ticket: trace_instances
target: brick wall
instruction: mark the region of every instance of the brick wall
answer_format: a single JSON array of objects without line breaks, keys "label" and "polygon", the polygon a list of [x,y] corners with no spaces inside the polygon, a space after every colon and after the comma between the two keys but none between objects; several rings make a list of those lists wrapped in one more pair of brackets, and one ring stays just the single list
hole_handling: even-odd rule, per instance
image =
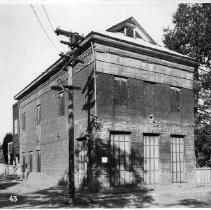
[{"label": "brick wall", "polygon": [[[176,66],[180,64],[168,62],[169,67],[164,66],[163,59],[161,63],[157,58],[157,64],[153,66],[151,62],[154,58],[147,57],[147,61],[141,61],[137,69],[142,68],[142,65],[147,66],[146,62],[151,64],[150,70],[146,70],[145,75],[146,80],[143,80],[141,75],[134,70],[134,66],[137,61],[138,56],[126,51],[97,45],[96,49],[100,55],[97,58],[97,76],[96,80],[97,94],[97,109],[98,117],[102,120],[103,127],[97,136],[96,145],[99,141],[109,148],[110,142],[110,131],[123,131],[130,132],[131,140],[131,180],[138,182],[143,182],[144,152],[144,146],[143,142],[144,134],[150,134],[154,133],[159,135],[159,184],[168,184],[172,183],[171,163],[171,135],[176,135],[184,137],[185,150],[184,153],[184,182],[189,182],[193,181],[193,172],[195,165],[194,142],[194,128],[193,99],[193,93],[191,84],[191,71],[186,76],[184,65],[180,71],[179,76],[172,76],[171,71],[176,75],[178,70]],[[116,105],[114,101],[114,76],[122,76],[127,78],[128,102],[127,106]],[[173,92],[175,88],[180,90],[180,97],[179,102],[174,100]],[[112,63],[114,58],[108,53],[113,52],[124,54],[124,57],[116,55],[116,64]],[[158,76],[153,77],[153,71],[158,71],[158,68],[166,73],[166,75]],[[110,174],[103,174],[102,178],[105,182],[104,178],[107,177],[107,186],[110,181]],[[133,61],[126,62],[127,55],[136,56]],[[173,111],[172,104],[180,105]],[[183,82],[179,81],[181,75],[183,78]],[[150,119],[151,114],[155,120]],[[105,167],[109,168],[109,162]],[[107,148],[108,157],[110,152]],[[176,81],[177,87],[173,82]],[[147,74],[151,75],[148,78]]]},{"label": "brick wall", "polygon": [[[171,183],[171,164],[170,141],[170,137],[172,134],[179,135],[184,135],[185,145],[185,167],[186,177],[185,181],[192,179],[192,171],[195,165],[194,147],[193,124],[193,105],[192,90],[182,89],[181,111],[173,114],[170,110],[170,104],[169,95],[171,90],[169,86],[170,85],[156,84],[156,103],[152,103],[152,98],[147,97],[143,97],[144,81],[128,78],[128,84],[129,102],[127,107],[114,107],[113,90],[113,75],[98,73],[97,76],[97,104],[98,116],[103,122],[103,131],[98,135],[102,136],[102,140],[109,143],[109,130],[127,131],[131,132],[131,149],[136,157],[132,157],[134,166],[140,174],[141,177],[143,175],[139,168],[143,168],[143,163],[140,164],[140,160],[143,159],[143,133],[156,133],[160,135],[159,138],[160,143],[159,147],[160,161],[160,183]],[[150,114],[154,115],[155,119],[158,123],[158,125],[154,125],[150,120]],[[189,104],[187,102],[189,98]]]},{"label": "brick wall", "polygon": [[[68,167],[68,145],[67,122],[67,94],[68,93],[64,92],[65,96],[65,116],[59,116],[59,96],[58,92],[51,90],[50,87],[53,83],[56,84],[58,79],[64,80],[67,84],[67,72],[59,72],[44,83],[37,87],[34,91],[29,94],[25,96],[19,101],[20,105],[20,116],[21,116],[25,113],[25,129],[22,127],[23,123],[23,118],[21,117],[20,121],[20,143],[21,165],[23,153],[25,153],[26,159],[27,164],[29,169],[29,152],[33,152],[33,157],[32,172],[37,172],[37,150],[41,150],[41,173],[53,176],[57,178],[63,176],[67,173]],[[40,105],[41,109],[41,121],[39,125],[37,123],[37,106]]]},{"label": "brick wall", "polygon": [[95,108],[94,81],[94,64],[93,60],[92,49],[90,48],[83,52],[80,57],[84,62],[84,64],[79,64],[74,67],[73,83],[75,87],[76,86],[81,88],[81,90],[74,90],[74,122],[75,156],[75,182],[76,188],[79,188],[86,179],[87,173],[87,142],[80,142],[76,141],[77,138],[85,136],[87,134],[88,124],[88,113],[95,115]]}]

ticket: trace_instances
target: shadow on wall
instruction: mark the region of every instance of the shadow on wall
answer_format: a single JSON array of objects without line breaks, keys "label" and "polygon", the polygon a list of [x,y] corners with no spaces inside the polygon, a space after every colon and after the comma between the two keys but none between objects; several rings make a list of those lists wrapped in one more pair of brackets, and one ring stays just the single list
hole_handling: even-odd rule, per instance
[{"label": "shadow on wall", "polygon": [[68,169],[66,169],[63,175],[59,180],[58,182],[58,186],[64,187],[68,187],[69,175]]},{"label": "shadow on wall", "polygon": [[[127,163],[122,161],[127,155],[125,152],[116,147],[111,148],[110,143],[108,143],[97,137],[94,141],[94,150],[92,158],[92,181],[85,178],[83,180],[80,187],[80,197],[88,197],[102,207],[107,208],[120,208],[127,207],[140,208],[145,207],[150,205],[154,200],[150,193],[152,190],[142,185],[143,179],[139,172],[139,171],[143,166],[143,159],[139,156],[137,152],[132,151],[133,157],[133,161],[130,160],[128,166]],[[130,176],[134,177],[130,183],[127,183],[128,177],[121,177],[120,171],[124,171],[126,169],[130,172]],[[108,156],[108,163],[102,163],[100,158]],[[118,155],[112,155],[111,151],[118,151]],[[106,184],[108,188],[104,188]]]},{"label": "shadow on wall", "polygon": [[[92,179],[85,178],[81,184],[80,189],[83,190],[87,189],[93,192],[97,192],[104,188],[111,189],[120,187],[126,189],[130,186],[133,190],[138,189],[144,183],[141,171],[143,171],[143,157],[137,152],[132,149],[131,154],[127,154],[126,152],[122,150],[118,147],[114,146],[111,147],[110,141],[105,141],[99,138],[93,139],[93,144],[92,161],[91,169],[92,173]],[[108,157],[107,163],[102,163],[102,157]],[[138,184],[140,185],[138,188]]]},{"label": "shadow on wall", "polygon": [[[88,158],[87,169],[87,177],[82,182],[80,188],[82,189],[86,186],[89,190],[97,192],[102,189],[102,184],[108,188],[112,186],[118,187],[120,185],[126,185],[130,184],[134,186],[138,184],[143,183],[143,178],[141,175],[141,171],[143,171],[143,157],[139,154],[141,152],[135,151],[132,147],[129,155],[128,153],[128,149],[121,149],[119,148],[125,145],[118,146],[114,143],[111,147],[111,141],[105,140],[99,138],[95,138],[96,134],[100,131],[103,125],[99,125],[99,119],[94,117],[91,112],[95,104],[94,95],[94,71],[92,71],[88,77],[85,86],[83,87],[82,94],[85,94],[86,101],[82,109],[87,111],[87,130],[86,130],[90,137],[87,143],[87,147],[88,149],[87,154]],[[108,157],[107,163],[102,163],[102,157]],[[134,177],[131,183],[130,177]]]},{"label": "shadow on wall", "polygon": [[[87,99],[85,103],[81,109],[87,111],[88,118],[87,129],[83,132],[88,132],[86,133],[91,134],[94,126],[95,120],[90,117],[91,111],[95,104],[95,100],[93,99],[94,93],[94,70],[93,70],[88,77],[86,82],[82,90],[82,94],[84,94],[86,99]],[[64,186],[68,187],[69,178],[69,172],[70,171],[66,170],[62,178],[58,181],[58,185],[60,186]],[[69,138],[71,139],[73,138],[72,133],[73,135],[73,128],[69,128]],[[70,154],[69,154],[72,161],[73,155],[73,151],[71,150],[72,146],[69,150]],[[73,106],[73,104],[71,104],[67,106],[69,110],[72,110]],[[74,113],[70,112],[69,115],[69,119],[72,119],[73,115],[72,114]],[[74,151],[75,155],[79,156],[78,155],[79,151]],[[73,100],[72,96],[70,94],[69,96],[69,100]],[[86,181],[84,179],[84,186]],[[90,151],[90,149],[87,150]],[[89,153],[88,155],[90,155]],[[90,144],[89,145],[90,147]]]},{"label": "shadow on wall", "polygon": [[[120,187],[128,191],[128,187],[134,190],[138,190],[138,183],[143,191],[143,186],[140,185],[144,183],[143,182],[143,158],[139,152],[132,148],[131,149],[130,154],[116,146],[114,143],[111,148],[111,142],[107,140],[104,140],[95,136],[101,129],[103,125],[99,125],[99,119],[95,117],[91,114],[93,110],[95,104],[94,95],[94,75],[92,71],[88,77],[86,82],[82,90],[82,95],[84,93],[86,100],[81,110],[87,111],[87,127],[85,132],[91,137],[86,141],[87,147],[87,156],[88,162],[83,163],[88,165],[84,168],[87,168],[87,174],[80,183],[79,189],[82,193],[83,191],[98,192],[107,189],[116,189]],[[64,186],[68,184],[68,170],[66,174],[59,182],[59,184]],[[102,157],[108,157],[107,163],[102,163]],[[132,181],[129,177],[133,177]],[[145,193],[147,190],[145,187]],[[75,155],[79,155],[78,153]]]}]

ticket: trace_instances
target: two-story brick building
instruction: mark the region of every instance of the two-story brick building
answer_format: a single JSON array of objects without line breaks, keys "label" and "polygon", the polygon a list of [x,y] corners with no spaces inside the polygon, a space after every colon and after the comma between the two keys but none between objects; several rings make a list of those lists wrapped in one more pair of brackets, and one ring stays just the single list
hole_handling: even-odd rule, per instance
[{"label": "two-story brick building", "polygon": [[[65,59],[61,58],[16,95],[14,99],[18,100],[20,117],[20,145],[21,163],[28,163],[28,167],[31,172],[39,172],[54,176],[58,180],[68,172],[68,158],[69,154],[68,147],[68,123],[71,119],[68,110],[68,103],[69,97],[67,92],[59,93],[51,89],[52,84],[71,81],[76,86],[81,87],[81,91],[74,91],[74,129],[75,181],[76,187],[80,186],[87,175],[87,167],[92,167],[93,176],[104,186],[119,185],[128,183],[167,184],[181,182],[190,182],[193,178],[193,172],[195,165],[194,140],[193,86],[193,73],[197,63],[190,58],[156,45],[154,41],[133,17],[132,17],[108,29],[104,32],[91,32],[80,42],[79,47],[73,52],[85,63],[79,63],[74,66],[71,72],[64,71]],[[87,141],[77,142],[77,138],[85,136],[91,130],[93,136],[92,157],[92,164],[88,165],[87,151]]]}]

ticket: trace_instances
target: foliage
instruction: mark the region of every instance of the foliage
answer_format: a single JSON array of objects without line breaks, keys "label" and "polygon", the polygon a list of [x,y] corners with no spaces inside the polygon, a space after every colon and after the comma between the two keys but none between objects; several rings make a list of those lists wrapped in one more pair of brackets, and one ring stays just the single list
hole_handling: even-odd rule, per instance
[{"label": "foliage", "polygon": [[193,58],[200,63],[200,68],[195,69],[194,76],[194,104],[195,126],[195,140],[197,163],[201,166],[206,166],[210,164],[208,160],[210,159],[211,149],[210,144],[211,128],[210,121],[211,91],[211,72],[210,68],[211,60],[211,4],[179,4],[176,12],[173,16],[173,27],[171,30],[169,27],[164,29],[164,37],[163,42],[166,47],[170,49],[178,52],[182,54],[187,55]]},{"label": "foliage", "polygon": [[3,144],[2,144],[4,159],[5,159],[5,163],[8,164],[8,143],[11,142],[12,142],[13,138],[12,133],[7,133],[4,138],[3,140]]},{"label": "foliage", "polygon": [[173,16],[173,20],[174,28],[172,29],[164,29],[164,39],[163,41],[165,46],[172,50],[176,51],[194,58],[199,62],[203,64],[205,63],[209,64],[211,56],[211,14],[211,4],[180,4],[176,12]]},{"label": "foliage", "polygon": [[197,141],[195,141],[195,145],[197,149],[196,156],[197,162],[199,166],[206,166],[211,167],[210,151],[211,145],[211,140],[210,142],[211,136],[211,126],[209,125],[205,125],[200,129],[196,129],[195,133],[197,138]]}]

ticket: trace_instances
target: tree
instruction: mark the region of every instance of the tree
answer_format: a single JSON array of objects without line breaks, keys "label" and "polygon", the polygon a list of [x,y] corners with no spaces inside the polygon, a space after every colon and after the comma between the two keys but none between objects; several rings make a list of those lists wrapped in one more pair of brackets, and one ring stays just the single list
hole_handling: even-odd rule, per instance
[{"label": "tree", "polygon": [[195,143],[197,164],[200,166],[211,166],[210,158],[211,150],[211,143],[210,145],[211,137],[211,108],[211,64],[211,4],[179,4],[176,12],[173,16],[173,28],[168,28],[170,27],[164,29],[164,37],[163,42],[165,46],[170,49],[178,52],[182,54],[187,55],[195,59],[200,65],[198,69],[195,69],[194,76],[194,104],[195,126]]},{"label": "tree", "polygon": [[2,144],[4,159],[6,164],[8,164],[8,143],[11,142],[12,142],[13,138],[12,133],[7,133],[4,138],[3,140],[3,144]]}]

